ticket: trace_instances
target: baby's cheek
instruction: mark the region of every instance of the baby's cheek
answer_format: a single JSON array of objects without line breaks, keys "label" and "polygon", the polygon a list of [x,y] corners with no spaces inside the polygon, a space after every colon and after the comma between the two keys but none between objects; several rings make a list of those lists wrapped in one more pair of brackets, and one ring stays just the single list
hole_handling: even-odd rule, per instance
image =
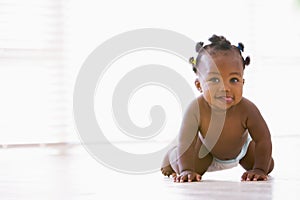
[{"label": "baby's cheek", "polygon": [[219,89],[215,87],[211,87],[207,86],[208,87],[204,87],[203,92],[204,90],[207,94],[208,96],[209,94],[212,98],[216,92],[216,91]]},{"label": "baby's cheek", "polygon": [[241,88],[243,87],[239,88],[237,92],[235,93],[237,93],[237,97],[241,99],[243,95],[243,88]]},{"label": "baby's cheek", "polygon": [[205,100],[210,104],[212,103],[213,99],[213,94],[211,90],[203,90],[203,95]]}]

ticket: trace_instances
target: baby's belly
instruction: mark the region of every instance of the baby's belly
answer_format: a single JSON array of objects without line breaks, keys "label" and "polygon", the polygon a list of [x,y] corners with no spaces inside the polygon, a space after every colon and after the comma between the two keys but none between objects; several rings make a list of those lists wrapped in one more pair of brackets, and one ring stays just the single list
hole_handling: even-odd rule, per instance
[{"label": "baby's belly", "polygon": [[[249,134],[245,134],[245,135],[238,137],[230,137],[222,136],[222,134],[216,142],[206,142],[205,140],[201,142],[207,147],[207,148],[213,156],[221,160],[230,160],[236,158],[240,153],[247,139],[248,135]],[[214,145],[212,144],[215,143]]]}]

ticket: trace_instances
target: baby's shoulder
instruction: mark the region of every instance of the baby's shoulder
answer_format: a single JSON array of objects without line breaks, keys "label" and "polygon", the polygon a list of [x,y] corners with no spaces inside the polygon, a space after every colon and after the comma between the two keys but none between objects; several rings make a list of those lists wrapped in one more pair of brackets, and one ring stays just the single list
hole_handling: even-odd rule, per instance
[{"label": "baby's shoulder", "polygon": [[208,109],[206,108],[207,106],[205,102],[206,102],[203,96],[202,95],[192,100],[187,107],[187,109],[186,109],[188,113],[193,113],[197,115],[198,115],[202,112],[203,112]]},{"label": "baby's shoulder", "polygon": [[243,97],[239,104],[238,103],[238,108],[243,112],[247,113],[251,112],[255,111],[254,112],[258,110],[256,105],[251,101],[248,99],[244,97]]}]

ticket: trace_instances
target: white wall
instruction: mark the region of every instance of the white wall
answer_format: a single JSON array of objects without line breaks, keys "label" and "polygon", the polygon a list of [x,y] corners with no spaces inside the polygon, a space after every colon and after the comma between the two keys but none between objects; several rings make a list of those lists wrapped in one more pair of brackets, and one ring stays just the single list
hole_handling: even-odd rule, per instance
[{"label": "white wall", "polygon": [[[269,125],[273,136],[298,135],[297,124],[298,114],[300,110],[297,99],[297,77],[299,73],[300,56],[298,48],[300,44],[300,3],[296,0],[280,0],[248,1],[234,0],[224,1],[220,0],[204,1],[197,0],[185,1],[157,0],[147,1],[129,0],[125,1],[115,0],[108,1],[84,0],[62,1],[63,38],[62,42],[64,59],[64,67],[57,71],[61,76],[59,82],[63,85],[64,91],[53,96],[41,89],[42,94],[35,94],[34,89],[38,84],[40,88],[52,88],[51,82],[53,76],[48,75],[53,72],[41,69],[23,68],[13,72],[9,65],[0,64],[2,99],[9,96],[13,99],[2,101],[0,120],[0,139],[10,143],[27,137],[36,139],[43,131],[48,134],[52,132],[57,132],[56,137],[62,137],[58,140],[74,141],[78,140],[73,120],[72,105],[72,94],[77,74],[81,66],[87,57],[94,49],[113,36],[132,30],[142,28],[158,28],[171,30],[182,34],[196,41],[206,41],[213,34],[225,35],[232,43],[243,42],[245,46],[245,55],[251,55],[251,64],[246,72],[245,96],[257,104]],[[148,88],[148,92],[137,93],[133,102],[131,114],[135,123],[144,125],[151,122],[139,112],[143,107],[144,103],[151,108],[151,101],[143,99],[143,104],[139,102],[146,93],[155,95],[155,88]],[[50,99],[54,97],[64,96],[63,107],[60,111],[60,117],[36,117],[45,115],[38,105],[42,100],[41,98]],[[145,51],[143,60],[135,59],[135,65],[149,64],[153,60],[158,64],[174,64],[178,58],[173,55],[174,61],[170,55],[152,53],[149,57]],[[166,108],[171,128],[167,129],[171,132],[176,132],[177,126],[173,124],[181,123],[177,116],[182,113],[173,110],[178,110],[174,97],[167,92],[161,96],[170,95],[170,100],[175,107]],[[50,119],[65,125],[63,129],[49,131],[49,125],[46,121]],[[124,57],[118,61],[123,64],[123,74],[131,67],[130,58]],[[194,75],[187,68],[187,73],[183,76],[193,85]],[[49,113],[58,108],[51,108],[59,101],[51,101],[43,104],[52,107],[44,111]],[[126,136],[120,134],[112,135],[107,136],[114,140],[126,140]],[[116,126],[111,119],[107,125],[117,132]],[[97,116],[101,119],[101,108],[95,105]],[[108,74],[114,82],[121,78],[113,74]],[[15,117],[17,113],[10,111],[15,108],[19,109],[21,117]],[[96,102],[100,102],[105,97],[96,95]],[[171,139],[175,133],[170,136],[165,136],[160,139]],[[16,102],[16,98],[24,99],[23,103]],[[0,32],[10,32],[2,26]],[[45,75],[37,79],[35,74]],[[27,88],[22,88],[22,84],[28,84]],[[16,95],[11,96],[12,91],[16,91]],[[3,57],[0,57],[0,62],[4,63]],[[35,83],[26,80],[28,79],[32,81],[36,77]],[[135,112],[139,117],[134,120]],[[37,98],[39,98],[38,103],[33,103]],[[28,102],[35,105],[28,107]],[[118,68],[117,64],[110,69]],[[107,119],[112,116],[102,116]],[[12,79],[14,85],[9,84]],[[163,104],[170,105],[163,100]],[[33,35],[35,30],[31,29]],[[36,124],[31,122],[37,120]],[[25,8],[30,11],[30,7]],[[23,90],[18,90],[19,86]]]},{"label": "white wall", "polygon": [[[300,71],[300,57],[298,49],[300,42],[300,29],[298,25],[300,17],[300,4],[295,0],[285,1],[281,0],[273,1],[269,0],[261,1],[241,1],[237,0],[225,1],[160,1],[156,0],[152,1],[96,1],[88,0],[84,4],[80,1],[70,3],[66,16],[69,21],[69,46],[72,52],[71,61],[79,68],[88,55],[98,46],[112,37],[127,31],[142,28],[159,28],[172,30],[185,35],[196,41],[206,41],[213,33],[226,36],[232,43],[243,42],[245,46],[245,55],[251,55],[251,64],[245,72],[246,82],[244,95],[256,103],[269,125],[273,136],[298,135],[297,124],[298,115],[300,108],[297,103],[297,77]],[[160,59],[153,57],[155,63],[164,63],[165,59],[170,63],[168,67],[172,67],[170,59],[165,57]],[[135,102],[136,114],[143,107],[143,103]],[[136,123],[147,124],[147,119],[133,119]],[[134,65],[148,64],[152,61],[145,59]],[[131,66],[133,62],[126,62],[131,64],[119,66],[112,66],[120,69]],[[173,121],[174,111],[170,110],[169,120]],[[112,119],[107,127],[116,127]],[[108,74],[114,80],[118,80],[115,74]],[[112,138],[117,139],[124,138],[120,134]],[[190,82],[193,88],[192,72]],[[101,113],[100,107],[95,113]],[[111,117],[106,113],[103,117]],[[177,125],[172,130],[176,131]],[[100,98],[95,102],[100,102]]]}]

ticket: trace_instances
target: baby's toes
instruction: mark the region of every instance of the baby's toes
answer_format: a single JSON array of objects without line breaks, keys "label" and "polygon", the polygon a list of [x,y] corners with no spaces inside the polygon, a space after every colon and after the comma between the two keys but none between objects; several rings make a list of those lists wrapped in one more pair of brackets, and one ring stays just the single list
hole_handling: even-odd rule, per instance
[{"label": "baby's toes", "polygon": [[171,172],[170,171],[165,169],[166,168],[161,168],[161,171],[164,176],[168,176],[168,178],[171,174]]},{"label": "baby's toes", "polygon": [[162,174],[166,176],[166,172],[167,173],[164,169],[165,168],[161,168],[161,170]]},{"label": "baby's toes", "polygon": [[171,174],[172,178],[176,178],[177,176],[178,175],[174,172]]}]

